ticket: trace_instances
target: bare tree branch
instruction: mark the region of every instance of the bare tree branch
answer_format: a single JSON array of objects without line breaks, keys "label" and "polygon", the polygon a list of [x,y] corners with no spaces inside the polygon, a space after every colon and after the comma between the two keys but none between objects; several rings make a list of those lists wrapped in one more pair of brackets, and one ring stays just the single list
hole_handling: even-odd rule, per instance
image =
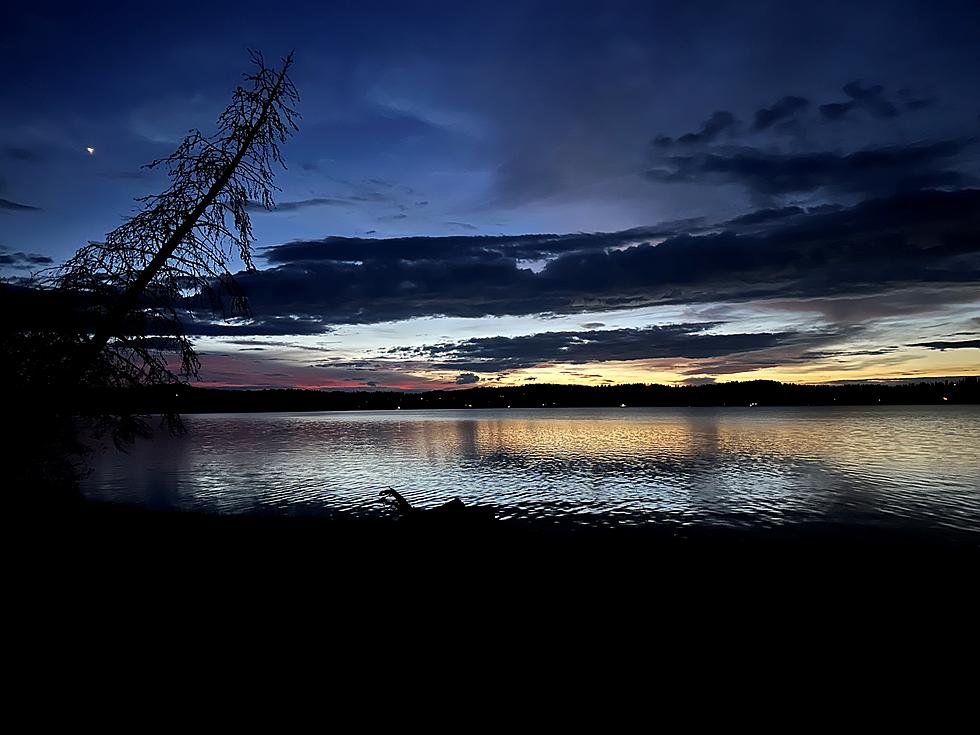
[{"label": "bare tree branch", "polygon": [[[279,147],[296,130],[298,94],[288,74],[293,62],[292,53],[282,59],[278,69],[267,66],[260,52],[249,51],[255,70],[244,76],[245,84],[236,88],[229,106],[218,116],[216,132],[210,137],[192,129],[171,156],[149,163],[148,168],[165,167],[172,183],[162,194],[141,197],[142,210],[107,235],[104,242],[92,242],[80,249],[54,276],[56,287],[90,296],[97,312],[94,332],[85,339],[79,370],[84,375],[97,376],[96,383],[116,383],[117,378],[139,384],[166,382],[198,375],[199,361],[183,331],[177,307],[191,295],[206,299],[213,309],[225,311],[222,290],[231,296],[231,313],[247,314],[247,305],[227,266],[236,254],[248,270],[252,268],[252,228],[247,209],[252,201],[273,208],[274,170],[283,164]],[[179,371],[173,371],[166,359],[166,353],[179,355]]]}]

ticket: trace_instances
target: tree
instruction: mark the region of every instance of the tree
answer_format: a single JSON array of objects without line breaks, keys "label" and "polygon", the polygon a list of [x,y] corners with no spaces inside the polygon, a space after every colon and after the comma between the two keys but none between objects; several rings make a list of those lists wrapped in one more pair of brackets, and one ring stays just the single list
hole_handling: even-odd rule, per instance
[{"label": "tree", "polygon": [[[139,198],[144,209],[99,241],[81,248],[62,268],[58,276],[59,287],[100,297],[98,302],[107,305],[88,343],[85,359],[95,364],[101,356],[116,360],[115,368],[121,376],[151,383],[174,376],[165,363],[157,359],[153,347],[172,349],[181,357],[181,375],[196,375],[199,366],[191,344],[184,334],[175,308],[189,291],[208,297],[214,307],[220,306],[218,284],[233,294],[233,311],[244,312],[246,305],[226,265],[236,251],[247,269],[254,268],[251,256],[252,232],[248,207],[256,201],[266,208],[273,207],[274,166],[283,165],[279,147],[296,128],[298,94],[287,73],[293,62],[291,54],[283,59],[279,70],[267,67],[260,53],[249,51],[257,70],[244,76],[250,87],[236,87],[230,104],[218,118],[216,133],[209,137],[193,129],[170,156],[148,164],[148,168],[165,166],[172,183],[164,193]],[[134,330],[132,321],[142,314],[151,330]],[[160,326],[168,326],[170,334],[159,334]]]},{"label": "tree", "polygon": [[[251,224],[248,211],[251,206],[273,207],[275,169],[283,164],[279,147],[296,130],[298,93],[289,77],[293,54],[284,57],[278,68],[267,66],[260,52],[249,51],[255,70],[244,75],[245,83],[234,90],[230,105],[218,116],[216,132],[209,136],[194,128],[171,155],[146,165],[166,169],[171,185],[162,193],[137,199],[143,208],[99,242],[91,242],[43,280],[44,298],[57,300],[61,318],[22,321],[3,333],[18,355],[9,380],[32,396],[47,395],[47,423],[56,412],[63,422],[82,412],[95,420],[101,431],[110,431],[117,443],[147,430],[141,416],[108,409],[78,398],[102,391],[170,384],[197,376],[201,365],[181,322],[189,307],[204,299],[210,308],[227,314],[224,296],[231,295],[230,312],[247,315],[247,304],[228,267],[236,254],[247,269],[253,269]],[[179,430],[179,415],[171,411],[167,417],[171,430]],[[63,319],[66,307],[72,318]]]}]

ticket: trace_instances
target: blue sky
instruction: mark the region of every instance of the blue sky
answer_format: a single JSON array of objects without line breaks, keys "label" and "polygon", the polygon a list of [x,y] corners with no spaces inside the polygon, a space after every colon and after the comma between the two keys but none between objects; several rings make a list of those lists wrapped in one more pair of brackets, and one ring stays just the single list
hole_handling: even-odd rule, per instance
[{"label": "blue sky", "polygon": [[[976,373],[979,304],[976,220],[970,214],[979,168],[980,8],[973,2],[763,3],[389,3],[169,4],[95,3],[72,9],[42,2],[14,8],[0,32],[5,84],[0,92],[0,264],[14,277],[100,237],[132,211],[134,197],[160,189],[165,182],[139,166],[170,152],[188,128],[209,129],[247,63],[247,46],[273,56],[295,49],[302,129],[286,146],[278,210],[253,214],[261,272],[242,281],[252,290],[256,323],[198,337],[210,384],[416,387],[536,380],[583,382],[721,380],[766,377],[805,381]],[[331,252],[363,249],[356,273]],[[299,326],[290,334],[267,323],[288,315]],[[541,235],[588,234],[582,241],[541,240]],[[900,231],[884,223],[895,212],[909,213]],[[372,241],[393,238],[383,255]],[[472,238],[516,236],[490,243]]]}]

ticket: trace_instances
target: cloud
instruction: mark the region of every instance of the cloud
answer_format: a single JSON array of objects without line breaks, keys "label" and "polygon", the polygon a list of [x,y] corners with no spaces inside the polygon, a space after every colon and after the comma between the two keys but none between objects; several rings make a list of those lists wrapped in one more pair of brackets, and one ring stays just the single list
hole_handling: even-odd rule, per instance
[{"label": "cloud", "polygon": [[38,254],[21,252],[12,252],[0,246],[0,267],[18,270],[28,270],[40,266],[51,265],[54,260],[50,257]]},{"label": "cloud", "polygon": [[245,339],[221,339],[221,343],[248,347],[251,346],[258,346],[284,349],[308,351],[313,352],[332,352],[329,348],[316,345],[304,344],[297,342],[288,342],[281,340],[258,340],[251,338]]},{"label": "cloud", "polygon": [[675,140],[668,136],[659,136],[652,141],[656,147],[668,147],[674,144],[687,145],[693,145],[714,142],[724,131],[730,131],[735,127],[737,120],[731,112],[720,110],[713,113],[711,117],[705,121],[698,132],[692,132],[682,135]]},{"label": "cloud", "polygon": [[804,213],[806,210],[798,206],[789,206],[778,208],[767,208],[754,211],[750,213],[733,218],[728,224],[733,225],[753,225],[767,223]]},{"label": "cloud", "polygon": [[[821,117],[826,121],[841,121],[857,110],[864,111],[878,119],[896,118],[906,111],[913,111],[931,108],[938,102],[935,96],[917,94],[906,88],[899,90],[898,99],[888,98],[882,85],[865,86],[861,80],[853,80],[841,88],[847,99],[819,105],[818,109]],[[783,131],[800,129],[802,125],[801,113],[809,109],[811,102],[807,97],[796,95],[785,95],[771,105],[759,108],[754,112],[751,132],[758,133],[774,128]],[[689,146],[706,146],[717,141],[724,132],[735,134],[739,122],[731,112],[717,111],[704,123],[699,131],[688,133],[677,138],[662,134],[655,137],[652,142],[654,148],[667,149],[678,144]]]},{"label": "cloud", "polygon": [[699,376],[688,378],[682,381],[682,384],[694,386],[712,384],[716,382],[716,378],[709,376]]},{"label": "cloud", "polygon": [[543,364],[566,363],[574,364],[671,358],[700,359],[718,357],[791,345],[807,345],[828,340],[828,334],[795,332],[718,334],[707,331],[719,327],[719,323],[693,323],[584,332],[548,332],[516,337],[490,337],[428,345],[418,348],[394,348],[392,354],[411,355],[434,362],[437,368],[467,370],[477,374],[535,367]]},{"label": "cloud", "polygon": [[22,204],[6,199],[0,197],[0,211],[6,210],[7,211],[40,211],[40,207]]},{"label": "cloud", "polygon": [[182,323],[186,333],[191,336],[279,336],[321,334],[329,330],[318,317],[308,316],[284,315],[266,312],[259,317],[246,319],[208,319],[205,315],[189,313]]},{"label": "cloud", "polygon": [[[859,314],[869,299],[928,290],[928,303],[935,305],[963,298],[980,280],[980,190],[911,192],[868,201],[851,207],[778,210],[764,210],[732,221],[713,231],[652,228],[611,233],[556,235],[423,237],[383,239],[337,238],[289,243],[263,251],[273,268],[237,276],[267,334],[315,332],[318,324],[367,323],[440,315],[465,317],[596,312],[662,304],[814,299]],[[543,266],[533,271],[523,264],[530,259],[539,259]],[[226,333],[248,334],[246,325]]]},{"label": "cloud", "polygon": [[325,261],[352,262],[465,260],[472,258],[488,261],[501,259],[518,260],[544,259],[565,253],[618,247],[673,235],[684,230],[669,225],[663,227],[639,228],[613,233],[540,234],[479,236],[459,235],[437,237],[423,236],[380,239],[370,238],[328,237],[318,240],[296,241],[263,249],[262,256],[273,264],[308,264]]},{"label": "cloud", "polygon": [[757,148],[741,147],[732,150],[665,156],[657,167],[646,173],[651,180],[668,183],[692,182],[740,184],[755,193],[769,196],[824,191],[876,194],[935,187],[959,187],[970,183],[972,178],[948,167],[951,160],[974,143],[974,138],[934,142],[864,149],[846,154],[830,151],[799,153],[767,152]]},{"label": "cloud", "polygon": [[278,202],[273,209],[267,209],[259,202],[249,202],[248,208],[252,211],[271,212],[291,212],[310,208],[326,206],[354,206],[354,202],[348,199],[320,197],[303,200]]},{"label": "cloud", "polygon": [[[876,118],[891,118],[899,116],[901,112],[897,104],[886,97],[882,85],[873,85],[865,88],[860,80],[854,80],[845,85],[842,90],[849,100],[824,104],[819,107],[819,111],[827,120],[836,121],[843,119],[852,111],[858,109],[864,110]],[[908,109],[921,109],[929,106],[932,100],[912,100],[906,105]]]},{"label": "cloud", "polygon": [[287,387],[326,388],[353,390],[376,387],[409,390],[447,388],[447,381],[414,374],[402,365],[395,366],[378,362],[346,363],[339,361],[312,365],[295,363],[281,358],[270,360],[268,356],[251,352],[224,354],[220,352],[205,350],[199,352],[205,385],[229,387],[243,387],[264,388]]},{"label": "cloud", "polygon": [[480,377],[472,373],[463,373],[456,377],[454,382],[458,385],[463,385],[474,384],[480,381],[482,379]]},{"label": "cloud", "polygon": [[975,348],[980,349],[980,339],[974,339],[972,340],[950,341],[935,341],[918,343],[914,343],[908,346],[915,347],[923,347],[934,350],[963,349]]},{"label": "cloud", "polygon": [[778,122],[787,120],[793,117],[796,113],[805,109],[809,106],[809,100],[799,96],[788,95],[783,97],[771,106],[758,109],[755,113],[753,127],[755,131],[763,131],[768,129]]}]

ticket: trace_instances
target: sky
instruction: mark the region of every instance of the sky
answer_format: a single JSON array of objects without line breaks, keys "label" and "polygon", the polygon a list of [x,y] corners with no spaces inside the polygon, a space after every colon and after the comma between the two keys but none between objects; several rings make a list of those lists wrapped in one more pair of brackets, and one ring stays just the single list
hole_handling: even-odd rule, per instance
[{"label": "sky", "polygon": [[202,384],[215,386],[420,389],[556,382],[594,384],[652,382],[676,384],[758,379],[810,382],[972,375],[980,368],[980,3],[962,2],[398,2],[210,3],[29,3],[6,9],[0,39],[0,275],[14,279],[62,262],[85,242],[99,240],[135,210],[134,198],[165,189],[166,179],[140,166],[170,153],[190,127],[209,131],[248,64],[248,47],[274,58],[295,49],[294,81],[300,93],[300,130],[286,145],[275,211],[252,211],[257,271],[238,274],[253,313],[248,321],[200,316],[187,324],[202,359]]}]

